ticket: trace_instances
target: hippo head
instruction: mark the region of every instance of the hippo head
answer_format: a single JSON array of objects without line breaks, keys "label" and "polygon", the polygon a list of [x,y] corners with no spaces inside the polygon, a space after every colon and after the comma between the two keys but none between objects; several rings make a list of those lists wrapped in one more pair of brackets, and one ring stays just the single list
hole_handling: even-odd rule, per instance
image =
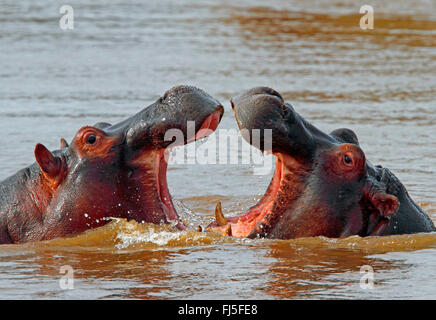
[{"label": "hippo head", "polygon": [[[52,153],[39,143],[36,147],[35,154],[41,177],[44,191],[33,196],[40,199],[39,203],[50,227],[44,238],[76,233],[105,223],[105,218],[114,217],[133,219],[139,222],[162,223],[172,222],[180,229],[184,228],[174,208],[167,184],[166,175],[168,150],[177,145],[181,145],[208,135],[216,129],[223,114],[223,108],[220,103],[201,90],[193,87],[179,86],[168,91],[154,103],[129,119],[114,125],[103,123],[84,127],[79,130],[69,145],[62,139],[61,149]],[[175,135],[166,133],[176,130],[180,139],[174,139]]]},{"label": "hippo head", "polygon": [[[261,133],[261,140],[266,140],[268,128],[272,135],[271,147],[264,141],[258,147],[263,151],[272,152],[276,157],[276,169],[272,180],[263,198],[245,214],[237,217],[224,218],[219,206],[216,211],[217,221],[209,225],[209,230],[219,231],[229,235],[244,237],[265,237],[285,239],[313,236],[342,237],[353,235],[380,235],[386,227],[390,219],[398,210],[399,202],[396,196],[387,193],[387,186],[381,181],[379,172],[366,159],[365,154],[359,146],[357,136],[350,129],[338,129],[329,134],[323,133],[300,116],[289,103],[285,103],[280,94],[270,88],[260,87],[251,90],[233,99],[232,105],[239,128],[247,133],[257,128]],[[243,134],[244,138],[250,143],[250,135]]]}]

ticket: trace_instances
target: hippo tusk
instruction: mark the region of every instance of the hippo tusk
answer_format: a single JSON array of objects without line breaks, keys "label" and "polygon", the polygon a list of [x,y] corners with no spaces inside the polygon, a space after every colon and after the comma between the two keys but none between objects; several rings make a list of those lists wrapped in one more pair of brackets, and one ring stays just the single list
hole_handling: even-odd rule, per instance
[{"label": "hippo tusk", "polygon": [[216,205],[215,213],[216,221],[218,226],[223,226],[227,224],[228,222],[226,218],[224,216],[222,210],[221,202],[218,202],[217,207]]},{"label": "hippo tusk", "polygon": [[231,238],[232,234],[232,229],[231,224],[228,224],[227,228],[224,230],[224,235],[230,236]]}]

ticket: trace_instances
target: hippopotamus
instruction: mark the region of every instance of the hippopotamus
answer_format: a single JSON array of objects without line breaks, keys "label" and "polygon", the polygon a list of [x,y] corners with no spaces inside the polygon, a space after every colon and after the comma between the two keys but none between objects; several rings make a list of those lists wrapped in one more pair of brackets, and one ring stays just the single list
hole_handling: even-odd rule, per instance
[{"label": "hippopotamus", "polygon": [[[327,134],[316,128],[295,111],[291,104],[287,103],[277,91],[266,87],[258,87],[250,90],[232,99],[231,102],[237,123],[245,140],[250,143],[250,132],[255,129],[261,130],[261,143],[257,146],[261,151],[270,152],[276,156],[276,170],[264,197],[245,214],[235,217],[224,218],[220,203],[216,209],[216,221],[209,225],[207,229],[236,237],[288,239],[319,236],[338,238],[356,235],[363,237],[418,233],[436,231],[433,222],[421,208],[414,202],[401,182],[389,169],[374,165],[369,162],[361,148],[356,134],[351,129],[341,128]],[[264,144],[270,129],[272,144]]]},{"label": "hippopotamus", "polygon": [[[37,144],[34,151],[36,162],[0,183],[0,243],[19,243],[52,239],[57,237],[70,236],[92,228],[101,226],[112,218],[124,218],[146,223],[170,223],[180,230],[186,228],[176,213],[168,188],[166,178],[168,149],[206,136],[216,129],[221,119],[224,109],[220,103],[202,90],[189,86],[177,86],[168,91],[158,100],[135,115],[117,124],[99,123],[93,126],[85,126],[78,131],[70,144],[61,138],[61,150],[49,151],[43,144]],[[179,130],[183,135],[183,139],[175,140],[173,135],[165,136],[169,129]]]}]

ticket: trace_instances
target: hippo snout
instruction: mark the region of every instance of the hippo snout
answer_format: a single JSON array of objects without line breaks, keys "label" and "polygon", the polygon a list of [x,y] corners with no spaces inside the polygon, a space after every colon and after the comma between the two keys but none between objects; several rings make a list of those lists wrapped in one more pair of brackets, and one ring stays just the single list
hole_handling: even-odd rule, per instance
[{"label": "hippo snout", "polygon": [[209,123],[212,131],[215,130],[223,115],[224,109],[221,103],[202,90],[192,86],[181,85],[168,90],[165,94],[154,103],[139,113],[128,120],[125,124],[125,134],[127,147],[133,150],[141,150],[145,148],[158,149],[164,149],[174,142],[166,137],[167,134],[170,130],[177,131],[183,139],[180,144],[185,144],[192,140],[205,122]]},{"label": "hippo snout", "polygon": [[278,92],[271,88],[267,87],[256,87],[245,92],[231,99],[231,104],[233,109],[237,108],[237,106],[241,104],[244,100],[253,98],[253,97],[262,95],[273,96],[279,99],[281,103],[285,103],[282,97]]}]

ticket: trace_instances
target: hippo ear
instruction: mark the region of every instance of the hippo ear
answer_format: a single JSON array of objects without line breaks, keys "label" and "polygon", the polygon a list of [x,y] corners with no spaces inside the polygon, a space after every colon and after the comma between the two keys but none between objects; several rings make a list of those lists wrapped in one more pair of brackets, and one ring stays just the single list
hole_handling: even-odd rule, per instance
[{"label": "hippo ear", "polygon": [[394,196],[381,191],[376,193],[372,196],[370,200],[373,206],[379,211],[380,215],[384,216],[385,217],[389,217],[393,215],[397,212],[398,209],[400,204],[398,198]]},{"label": "hippo ear", "polygon": [[45,146],[41,144],[37,144],[35,148],[35,156],[36,160],[42,171],[48,175],[48,176],[53,177],[59,174],[61,170],[61,160],[60,158],[53,155]]},{"label": "hippo ear", "polygon": [[97,123],[93,126],[96,128],[103,130],[111,126],[113,126],[109,123],[104,122],[100,122],[98,123]]},{"label": "hippo ear", "polygon": [[61,138],[60,141],[60,149],[62,150],[69,147],[68,143],[67,142],[64,138]]},{"label": "hippo ear", "polygon": [[355,144],[355,145],[359,145],[359,142],[357,136],[353,130],[346,128],[339,128],[341,129],[337,129],[331,132],[330,135],[333,136],[341,142]]}]

